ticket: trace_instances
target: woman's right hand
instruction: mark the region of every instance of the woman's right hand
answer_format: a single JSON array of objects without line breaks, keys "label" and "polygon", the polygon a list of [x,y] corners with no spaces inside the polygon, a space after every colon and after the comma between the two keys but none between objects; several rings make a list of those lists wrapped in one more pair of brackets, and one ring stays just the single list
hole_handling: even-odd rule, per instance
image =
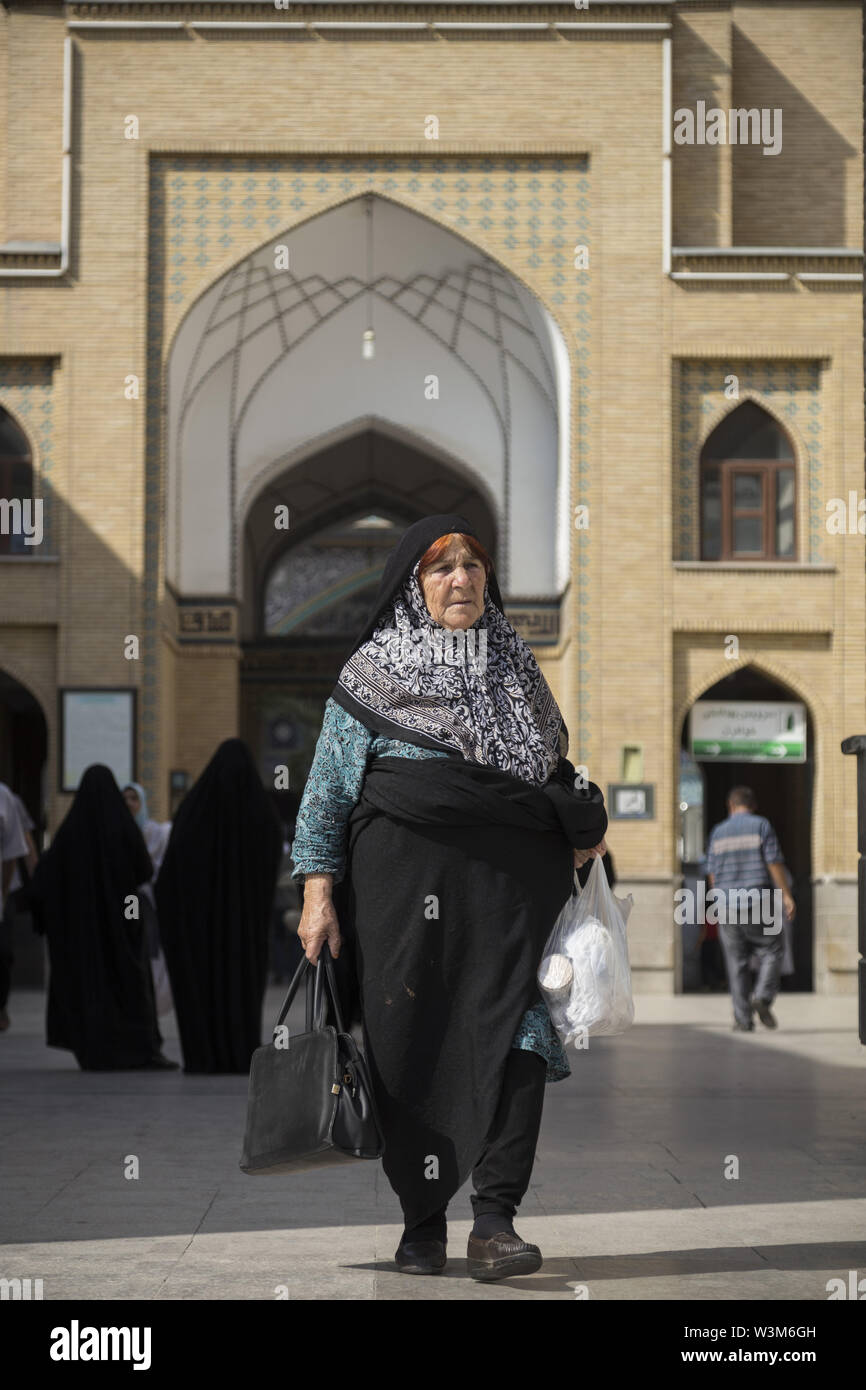
[{"label": "woman's right hand", "polygon": [[575,869],[581,867],[590,859],[594,857],[602,857],[607,851],[607,849],[604,837],[600,843],[596,846],[586,850],[573,849]]},{"label": "woman's right hand", "polygon": [[314,963],[318,960],[323,944],[327,941],[332,956],[335,960],[340,953],[341,939],[338,919],[331,897],[333,878],[332,874],[311,874],[305,878],[304,903],[298,931],[307,959]]}]

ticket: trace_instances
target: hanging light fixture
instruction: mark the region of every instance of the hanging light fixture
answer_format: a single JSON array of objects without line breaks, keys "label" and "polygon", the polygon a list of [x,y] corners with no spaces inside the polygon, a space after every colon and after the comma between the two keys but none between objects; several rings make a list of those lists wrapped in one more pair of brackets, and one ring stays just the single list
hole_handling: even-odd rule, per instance
[{"label": "hanging light fixture", "polygon": [[363,333],[362,340],[362,358],[368,360],[375,357],[375,335],[373,325],[372,283],[373,271],[373,196],[368,194],[366,202],[366,264],[368,295],[367,300],[367,326]]}]

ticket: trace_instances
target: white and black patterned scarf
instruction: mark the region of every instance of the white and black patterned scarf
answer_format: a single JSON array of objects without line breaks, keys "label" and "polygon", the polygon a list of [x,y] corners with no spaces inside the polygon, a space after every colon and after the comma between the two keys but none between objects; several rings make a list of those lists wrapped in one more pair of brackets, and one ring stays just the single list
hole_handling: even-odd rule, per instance
[{"label": "white and black patterned scarf", "polygon": [[416,563],[368,638],[359,645],[342,670],[333,696],[365,724],[388,736],[429,747],[455,751],[472,763],[489,765],[535,785],[545,784],[557,767],[564,726],[559,708],[532,652],[488,594],[486,585],[484,613],[466,634],[445,630],[431,618],[424,601]]}]

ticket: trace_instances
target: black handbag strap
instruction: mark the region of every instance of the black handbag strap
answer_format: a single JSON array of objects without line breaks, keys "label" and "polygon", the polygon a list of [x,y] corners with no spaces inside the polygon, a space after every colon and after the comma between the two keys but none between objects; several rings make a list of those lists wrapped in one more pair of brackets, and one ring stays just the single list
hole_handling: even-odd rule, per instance
[{"label": "black handbag strap", "polygon": [[314,1030],[314,1013],[315,1009],[314,1000],[314,982],[313,971],[314,967],[311,966],[307,971],[305,979],[305,1031],[308,1033]]},{"label": "black handbag strap", "polygon": [[[306,1007],[305,1026],[306,1032],[319,1031],[324,1025],[325,1008],[324,989],[326,984],[334,1012],[337,1031],[343,1033],[344,1029],[333,968],[333,960],[327,942],[322,947],[318,962],[314,964],[304,955],[291,981],[275,1025],[275,1029],[283,1024],[301,981],[304,977],[306,986],[305,1003]],[[325,964],[324,972],[320,967],[323,960]]]},{"label": "black handbag strap", "polygon": [[[345,1032],[338,996],[331,953],[327,941],[323,946],[316,967],[315,994],[313,1012],[317,1027],[323,1026],[324,1016],[324,990],[326,985],[334,1013],[337,1031],[341,1033]],[[324,972],[321,967],[324,960]]]},{"label": "black handbag strap", "polygon": [[[292,979],[276,1022],[275,1028],[282,1024],[288,1012],[301,980],[305,975],[310,964],[305,955],[300,962]],[[310,980],[308,976],[308,998]],[[310,1027],[310,1023],[308,1019],[308,1032]]]}]

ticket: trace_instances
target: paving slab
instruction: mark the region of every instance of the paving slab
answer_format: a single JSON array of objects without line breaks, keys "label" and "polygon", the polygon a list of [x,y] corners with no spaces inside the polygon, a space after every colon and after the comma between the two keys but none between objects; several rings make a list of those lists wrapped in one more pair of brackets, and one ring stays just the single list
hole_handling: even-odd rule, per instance
[{"label": "paving slab", "polygon": [[[591,1040],[588,1050],[569,1053],[573,1076],[548,1088],[533,1182],[518,1215],[517,1230],[543,1248],[544,1264],[536,1275],[489,1285],[471,1281],[466,1271],[470,1183],[456,1195],[449,1210],[448,1264],[443,1275],[427,1279],[400,1275],[392,1261],[402,1228],[399,1204],[378,1164],[359,1163],[288,1178],[248,1178],[238,1167],[246,1101],[246,1078],[124,1073],[80,1073],[73,1059],[43,1044],[44,997],[20,992],[9,1001],[13,1027],[0,1037],[0,1241],[0,1276],[44,1279],[44,1299],[473,1301],[554,1300],[813,1301],[826,1299],[828,1278],[866,1275],[866,1147],[862,1123],[866,1054],[856,1038],[856,999],[785,995],[777,1002],[778,1030],[732,1034],[729,1001],[723,996],[638,996],[635,1027],[621,1037]],[[167,1054],[180,1058],[173,1016],[163,1020]],[[123,1176],[129,1154],[139,1159],[139,1178]],[[281,991],[270,990],[265,1017],[276,1013]],[[724,1176],[733,1155],[739,1176]]]}]

